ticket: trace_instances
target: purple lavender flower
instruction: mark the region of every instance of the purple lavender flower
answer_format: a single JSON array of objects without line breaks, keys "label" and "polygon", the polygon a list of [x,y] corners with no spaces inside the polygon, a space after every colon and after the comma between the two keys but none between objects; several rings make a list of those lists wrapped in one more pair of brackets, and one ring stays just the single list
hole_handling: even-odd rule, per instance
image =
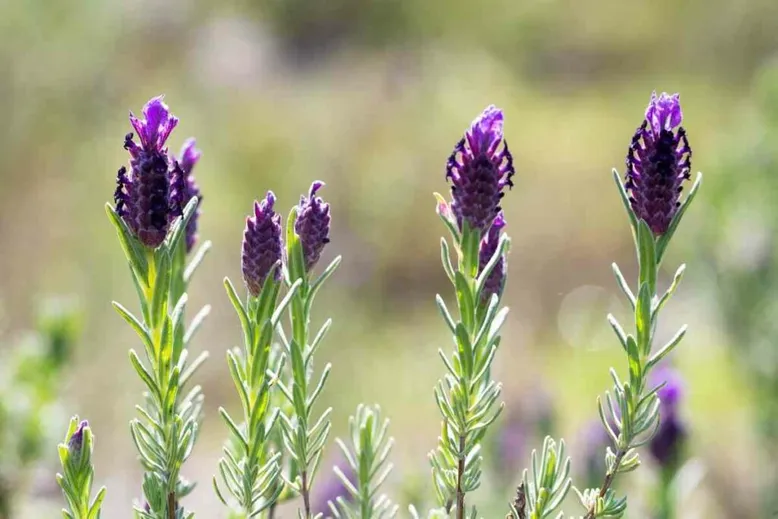
[{"label": "purple lavender flower", "polygon": [[76,464],[80,460],[83,451],[84,429],[88,426],[88,422],[84,419],[79,425],[68,441],[68,451],[70,456]]},{"label": "purple lavender flower", "polygon": [[[507,224],[501,211],[495,218],[491,226],[482,240],[480,244],[479,257],[479,274],[485,267],[492,257],[497,252],[501,230]],[[504,254],[490,273],[486,281],[482,294],[482,300],[489,301],[493,294],[501,295],[505,279],[506,262]]]},{"label": "purple lavender flower", "polygon": [[194,196],[198,197],[197,207],[186,228],[185,240],[187,253],[191,252],[197,240],[198,220],[201,212],[200,208],[202,201],[202,197],[194,176],[192,172],[194,167],[200,159],[201,151],[195,147],[195,139],[190,138],[185,141],[178,159],[173,158],[173,167],[171,175],[171,200],[175,216],[181,215],[185,206]]},{"label": "purple lavender flower", "polygon": [[651,454],[660,465],[669,466],[678,462],[681,451],[687,432],[685,427],[680,417],[679,409],[683,394],[683,383],[679,373],[668,366],[661,366],[651,373],[652,387],[664,383],[666,384],[657,392],[660,400],[660,425],[649,446]]},{"label": "purple lavender flower", "polygon": [[[315,514],[321,513],[328,517],[330,513],[328,502],[336,503],[338,498],[342,497],[347,502],[353,501],[353,497],[341,480],[334,472],[325,476],[314,489],[314,493],[311,499],[312,512]],[[344,460],[336,464],[347,478],[353,485],[357,485],[357,476],[350,464]]]},{"label": "purple lavender flower", "polygon": [[124,146],[130,154],[130,174],[123,166],[117,174],[117,188],[115,194],[116,210],[144,245],[154,248],[160,245],[167,234],[171,217],[169,158],[165,145],[168,137],[179,121],[171,114],[160,96],[150,100],[143,108],[143,119],[139,119],[130,112],[130,121],[138,136],[140,144],[134,142],[132,133],[126,134]]},{"label": "purple lavender flower", "polygon": [[[261,202],[254,202],[254,217],[246,217],[246,226],[244,232],[242,246],[242,270],[244,281],[250,293],[254,297],[258,296],[272,268],[281,261],[282,255],[281,228],[281,216],[274,211],[275,195],[269,190],[266,196]],[[280,269],[275,269],[275,281],[280,279]]]},{"label": "purple lavender flower", "polygon": [[458,142],[448,160],[446,168],[446,178],[451,180],[453,201],[451,207],[461,230],[463,220],[467,221],[471,228],[486,231],[500,210],[500,200],[504,195],[503,190],[506,185],[510,188],[514,185],[510,178],[514,175],[513,160],[503,136],[503,112],[490,104],[473,122],[463,138]]},{"label": "purple lavender flower", "polygon": [[325,245],[330,241],[329,236],[331,216],[329,204],[323,202],[320,197],[315,196],[316,192],[326,184],[320,181],[314,181],[311,186],[308,197],[303,195],[298,206],[298,213],[295,225],[295,231],[299,237],[302,245],[306,272],[310,272],[318,261]]},{"label": "purple lavender flower", "polygon": [[629,193],[632,208],[637,217],[645,221],[656,236],[664,234],[667,230],[679,207],[683,181],[690,178],[690,162],[692,153],[684,128],[680,125],[682,121],[682,113],[678,94],[670,95],[663,93],[658,97],[654,91],[645,114],[645,119],[632,138],[626,161],[626,176],[625,187]]}]

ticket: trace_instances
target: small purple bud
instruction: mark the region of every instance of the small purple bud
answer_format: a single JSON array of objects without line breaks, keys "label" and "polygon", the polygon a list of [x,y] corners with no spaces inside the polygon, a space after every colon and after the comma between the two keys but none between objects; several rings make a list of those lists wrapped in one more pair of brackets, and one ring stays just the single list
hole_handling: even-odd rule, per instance
[{"label": "small purple bud", "polygon": [[649,446],[651,454],[660,465],[669,466],[678,462],[687,433],[686,428],[680,416],[679,408],[683,395],[683,382],[679,373],[666,365],[658,368],[651,374],[652,388],[664,382],[666,384],[657,392],[660,400],[660,425],[655,435],[651,440]]},{"label": "small purple bud", "polygon": [[124,146],[130,154],[130,174],[128,178],[120,169],[115,196],[117,206],[117,212],[127,221],[129,226],[144,245],[154,248],[160,245],[167,235],[171,218],[169,159],[165,142],[179,121],[170,112],[160,96],[150,100],[143,108],[143,119],[139,119],[130,112],[130,122],[138,134],[140,145],[134,142],[132,132],[126,136]]},{"label": "small purple bud", "polygon": [[[495,218],[491,226],[482,240],[480,244],[479,257],[479,274],[480,274],[497,250],[501,231],[507,224],[501,211]],[[506,266],[506,260],[504,254],[490,273],[486,281],[482,295],[482,301],[489,301],[493,294],[501,295],[505,280]]]},{"label": "small purple bud", "polygon": [[[328,517],[330,513],[328,502],[336,503],[338,498],[341,497],[347,502],[353,501],[353,497],[341,480],[338,475],[333,472],[326,475],[322,481],[314,488],[314,494],[312,497],[312,510],[314,514],[321,513]],[[349,481],[356,486],[357,482],[357,475],[351,466],[347,461],[343,460],[337,464]]]},{"label": "small purple bud", "polygon": [[88,426],[88,422],[84,419],[79,425],[68,441],[68,451],[72,460],[77,463],[81,458],[83,452],[84,430]]},{"label": "small purple bud", "polygon": [[299,237],[303,250],[306,272],[310,272],[318,261],[326,244],[330,242],[329,236],[331,216],[329,204],[324,202],[315,193],[326,184],[320,181],[314,181],[311,186],[308,197],[302,196],[298,207],[297,218],[295,224],[295,232]]},{"label": "small purple bud", "polygon": [[500,210],[500,201],[504,194],[504,186],[513,187],[511,178],[514,174],[513,160],[503,135],[503,112],[491,105],[473,122],[463,138],[458,142],[448,160],[446,168],[446,178],[451,180],[453,201],[451,207],[461,230],[463,220],[467,221],[473,229],[483,232],[487,230]]},{"label": "small purple bud", "polygon": [[177,162],[174,157],[171,175],[171,206],[174,217],[182,214],[184,208],[194,196],[198,197],[197,207],[188,224],[186,230],[185,240],[187,253],[191,252],[197,240],[198,221],[201,212],[200,208],[202,201],[202,197],[194,176],[192,172],[194,167],[200,159],[201,151],[195,147],[195,140],[191,138],[185,141]]},{"label": "small purple bud", "polygon": [[[266,279],[273,267],[281,262],[282,256],[281,227],[281,216],[274,211],[275,196],[272,191],[268,191],[266,198],[259,202],[254,202],[254,216],[246,217],[246,225],[243,236],[242,249],[242,270],[244,281],[251,295],[255,297],[259,295]],[[281,273],[279,267],[275,272],[275,281],[280,280]]]},{"label": "small purple bud", "polygon": [[670,95],[663,93],[658,97],[654,91],[645,114],[645,119],[632,138],[626,161],[626,171],[625,188],[629,194],[632,208],[637,217],[645,221],[656,236],[664,234],[667,230],[680,205],[680,197],[683,182],[690,178],[691,151],[684,128],[680,125],[682,121],[682,113],[678,94]]}]

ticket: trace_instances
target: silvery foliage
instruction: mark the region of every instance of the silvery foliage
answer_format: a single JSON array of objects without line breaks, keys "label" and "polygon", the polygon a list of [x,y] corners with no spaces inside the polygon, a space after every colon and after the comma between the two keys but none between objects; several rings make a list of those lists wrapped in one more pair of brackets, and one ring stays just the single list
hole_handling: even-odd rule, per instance
[{"label": "silvery foliage", "polygon": [[192,452],[202,418],[203,395],[200,386],[194,386],[188,392],[184,391],[196,370],[208,356],[205,352],[190,362],[188,345],[209,311],[208,305],[198,312],[189,326],[185,326],[186,289],[191,277],[210,246],[209,242],[204,243],[187,266],[183,238],[186,226],[198,206],[196,196],[186,206],[181,217],[176,219],[162,244],[154,250],[142,245],[110,204],[106,205],[108,216],[115,228],[129,264],[133,282],[138,294],[141,318],[137,317],[119,302],[113,302],[114,308],[139,336],[144,346],[144,359],[132,348],[129,353],[131,363],[145,385],[144,404],[135,407],[141,417],[131,420],[130,431],[144,469],[143,490],[147,506],[135,506],[136,516],[143,519],[177,519],[194,517],[179,504],[179,499],[190,493],[195,485],[180,476],[181,468]]},{"label": "silvery foliage", "polygon": [[634,470],[641,464],[637,449],[649,442],[659,426],[659,400],[657,393],[661,386],[648,387],[648,373],[680,343],[686,332],[685,325],[664,345],[655,351],[653,345],[659,313],[678,287],[685,270],[685,264],[679,267],[668,289],[660,296],[657,287],[658,271],[670,241],[687,209],[698,191],[702,178],[700,174],[664,234],[655,236],[644,221],[637,219],[618,173],[614,169],[613,176],[630,221],[639,265],[637,292],[633,292],[617,265],[612,265],[619,286],[634,311],[635,334],[628,334],[611,314],[608,319],[627,357],[628,378],[624,381],[612,367],[610,373],[614,383],[612,391],[606,393],[604,398],[598,398],[598,410],[604,426],[613,443],[605,452],[606,472],[602,487],[575,492],[586,512],[585,519],[622,517],[627,507],[626,496],[618,497],[611,487],[616,475]]},{"label": "silvery foliage", "polygon": [[338,438],[336,442],[340,448],[352,473],[356,474],[356,482],[352,482],[339,466],[334,466],[334,471],[347,490],[349,496],[339,496],[334,503],[330,501],[329,506],[335,519],[391,519],[395,517],[398,507],[384,494],[378,494],[380,487],[389,475],[394,466],[387,461],[395,440],[387,435],[389,420],[381,418],[380,408],[376,405],[371,407],[360,404],[357,408],[355,415],[349,418],[350,445]]}]

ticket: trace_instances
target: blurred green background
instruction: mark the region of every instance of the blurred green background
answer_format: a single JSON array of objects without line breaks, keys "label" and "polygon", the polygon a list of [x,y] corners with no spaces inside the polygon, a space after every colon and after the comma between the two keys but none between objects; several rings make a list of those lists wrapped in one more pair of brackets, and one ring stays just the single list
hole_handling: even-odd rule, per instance
[{"label": "blurred green background", "polygon": [[[595,397],[609,386],[608,366],[624,370],[622,354],[603,317],[609,311],[630,322],[609,267],[616,260],[630,279],[637,273],[628,226],[609,172],[620,168],[652,90],[680,91],[695,170],[705,172],[705,182],[670,251],[662,278],[666,284],[679,263],[689,263],[686,278],[660,324],[660,336],[669,338],[683,322],[691,328],[674,361],[688,382],[683,411],[692,435],[690,450],[701,483],[681,495],[683,518],[766,517],[760,496],[778,457],[778,305],[778,242],[778,41],[778,3],[773,0],[636,1],[496,0],[486,3],[443,0],[81,1],[7,0],[0,3],[0,335],[6,344],[34,322],[35,304],[43,293],[73,294],[82,302],[84,333],[60,391],[63,419],[51,423],[50,455],[31,475],[24,517],[47,517],[61,506],[54,481],[55,447],[70,413],[89,418],[97,438],[97,479],[109,486],[105,516],[131,517],[129,504],[140,493],[140,473],[127,427],[141,388],[126,358],[137,338],[110,307],[112,298],[134,306],[135,296],[123,255],[102,208],[114,190],[115,172],[128,158],[122,147],[129,109],[138,113],[147,99],[161,93],[181,121],[169,144],[175,152],[186,137],[195,136],[204,155],[195,172],[204,195],[201,236],[215,243],[189,291],[194,304],[212,303],[213,311],[195,343],[212,354],[198,381],[205,386],[207,414],[204,433],[184,473],[202,483],[187,503],[201,517],[225,517],[209,485],[226,431],[215,409],[238,404],[223,354],[240,340],[239,326],[221,286],[224,275],[240,280],[240,237],[253,200],[273,188],[282,207],[291,207],[315,178],[328,182],[322,194],[333,206],[333,236],[323,261],[342,253],[344,263],[319,300],[318,319],[333,316],[335,324],[318,358],[335,365],[325,398],[334,409],[335,434],[342,434],[357,402],[381,403],[397,439],[391,493],[400,501],[429,482],[427,456],[440,430],[431,388],[444,371],[435,350],[451,344],[432,298],[450,289],[439,263],[439,237],[444,231],[434,212],[433,191],[446,192],[444,161],[470,121],[490,102],[504,109],[506,136],[517,163],[516,187],[504,199],[512,246],[506,296],[512,310],[497,364],[508,407],[528,402],[554,410],[554,433],[577,444],[585,424],[596,417]],[[653,475],[650,467],[625,479],[633,507],[628,517],[646,517]]]}]

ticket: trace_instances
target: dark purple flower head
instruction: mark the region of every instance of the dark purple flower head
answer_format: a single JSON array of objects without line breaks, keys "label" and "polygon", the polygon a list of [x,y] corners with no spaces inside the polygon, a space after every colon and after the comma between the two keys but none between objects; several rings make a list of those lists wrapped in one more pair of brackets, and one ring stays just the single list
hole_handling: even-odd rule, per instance
[{"label": "dark purple flower head", "polygon": [[88,423],[85,419],[79,425],[68,441],[68,451],[70,456],[74,462],[78,462],[82,456],[84,437],[84,429],[88,427]]},{"label": "dark purple flower head", "polygon": [[192,170],[199,160],[202,152],[195,147],[195,139],[190,138],[185,141],[177,161],[173,157],[173,166],[171,176],[171,202],[175,216],[181,215],[185,206],[194,196],[198,197],[197,207],[187,226],[185,240],[187,253],[191,251],[197,239],[198,221],[201,212],[200,209],[202,198]]},{"label": "dark purple flower head", "polygon": [[630,145],[626,161],[626,176],[625,187],[629,193],[632,208],[637,217],[645,221],[656,236],[664,234],[667,230],[679,207],[683,181],[690,178],[690,163],[692,152],[688,142],[684,128],[680,126],[683,118],[678,94],[670,95],[663,93],[658,97],[654,91],[645,114],[645,119],[634,135]]},{"label": "dark purple flower head", "polygon": [[117,176],[117,188],[115,194],[116,210],[144,245],[154,248],[160,245],[167,234],[174,206],[170,198],[170,177],[169,170],[170,162],[165,144],[168,137],[177,124],[179,119],[171,115],[161,96],[152,99],[144,106],[143,113],[144,119],[139,119],[130,112],[130,122],[138,134],[140,144],[134,142],[132,133],[126,135],[124,146],[130,154],[130,169],[129,176],[125,168],[120,169]]},{"label": "dark purple flower head", "polygon": [[[246,225],[243,236],[242,249],[242,270],[244,281],[251,295],[255,297],[259,295],[266,279],[274,266],[280,263],[282,256],[281,227],[281,216],[274,211],[275,195],[269,190],[266,196],[261,202],[254,202],[254,215],[246,218]],[[280,268],[275,270],[275,279],[279,280],[281,275]]]},{"label": "dark purple flower head", "polygon": [[511,178],[514,174],[513,160],[503,136],[503,112],[491,105],[473,122],[463,138],[458,142],[448,160],[446,168],[446,176],[452,183],[452,202],[451,207],[461,230],[463,220],[467,221],[471,228],[485,232],[500,211],[500,200],[504,195],[503,190],[505,186],[513,187]]},{"label": "dark purple flower head", "polygon": [[295,232],[299,237],[302,245],[306,272],[310,272],[318,261],[325,245],[330,241],[329,236],[331,216],[329,204],[325,203],[315,193],[326,184],[320,181],[315,181],[311,186],[308,197],[302,195],[298,208],[297,218],[295,224]]},{"label": "dark purple flower head", "polygon": [[[314,514],[322,513],[329,517],[330,511],[328,502],[336,503],[338,498],[342,497],[347,502],[353,501],[353,497],[341,480],[339,476],[333,472],[325,476],[314,488],[314,493],[311,500],[312,510]],[[353,485],[357,485],[357,475],[349,463],[344,459],[336,464]]]},{"label": "dark purple flower head", "polygon": [[660,465],[666,466],[677,462],[686,434],[686,429],[680,416],[679,408],[683,395],[683,382],[678,372],[667,366],[661,366],[651,373],[652,387],[665,383],[665,385],[657,392],[660,400],[660,425],[649,446],[653,456]]},{"label": "dark purple flower head", "polygon": [[[502,229],[507,224],[501,211],[494,219],[492,224],[480,243],[479,258],[479,274],[485,267],[497,250]],[[505,278],[506,262],[504,254],[490,273],[486,281],[482,295],[482,300],[487,301],[491,298],[493,294],[501,295]]]}]

